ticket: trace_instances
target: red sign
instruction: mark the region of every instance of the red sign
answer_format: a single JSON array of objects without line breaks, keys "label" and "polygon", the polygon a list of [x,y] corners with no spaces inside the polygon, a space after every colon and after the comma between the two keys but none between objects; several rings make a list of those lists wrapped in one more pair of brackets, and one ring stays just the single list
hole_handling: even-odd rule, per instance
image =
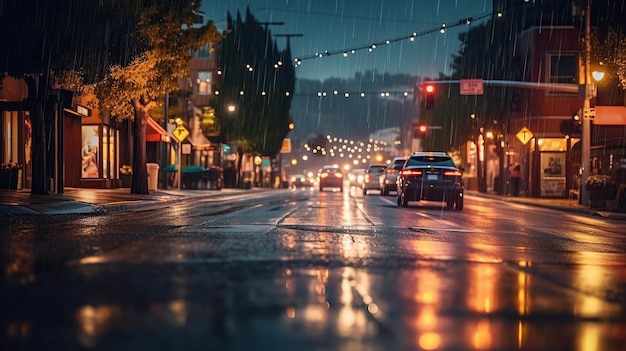
[{"label": "red sign", "polygon": [[484,84],[483,79],[465,79],[460,81],[460,95],[482,95],[484,92]]}]

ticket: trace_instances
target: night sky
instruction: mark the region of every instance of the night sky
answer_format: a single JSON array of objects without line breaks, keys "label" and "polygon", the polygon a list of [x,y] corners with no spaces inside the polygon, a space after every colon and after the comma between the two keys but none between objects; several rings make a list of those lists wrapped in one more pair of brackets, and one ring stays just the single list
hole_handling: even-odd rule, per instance
[{"label": "night sky", "polygon": [[[272,34],[300,34],[304,36],[291,38],[292,57],[305,58],[328,51],[334,54],[320,58],[304,59],[296,71],[297,78],[322,80],[332,77],[352,78],[357,71],[376,70],[380,73],[404,73],[416,76],[435,77],[441,72],[448,73],[450,68],[451,55],[459,51],[458,33],[468,30],[466,25],[450,28],[442,35],[437,29],[444,24],[450,27],[467,18],[479,18],[491,13],[491,0],[395,0],[391,1],[371,0],[202,0],[202,7],[206,18],[214,21],[219,30],[225,30],[227,11],[235,17],[237,10],[244,16],[247,6],[259,22],[284,22],[283,26],[270,26]],[[343,52],[350,49],[367,47],[375,43],[383,43],[390,39],[391,44],[379,45],[371,52],[366,48],[344,57]],[[284,48],[287,38],[275,37],[279,47]],[[413,42],[407,39],[413,33],[419,33]],[[434,29],[433,33],[423,34]],[[398,38],[407,38],[395,42]]]}]

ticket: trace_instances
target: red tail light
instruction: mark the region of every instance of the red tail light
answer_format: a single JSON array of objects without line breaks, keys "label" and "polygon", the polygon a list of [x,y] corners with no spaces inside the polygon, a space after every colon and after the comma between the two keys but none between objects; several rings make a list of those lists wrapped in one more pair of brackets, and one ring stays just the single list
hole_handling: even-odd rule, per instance
[{"label": "red tail light", "polygon": [[343,174],[341,173],[334,173],[334,176],[337,178],[342,178],[343,176]]},{"label": "red tail light", "polygon": [[457,170],[453,170],[455,171],[446,171],[444,172],[444,176],[462,177],[462,172]]},{"label": "red tail light", "polygon": [[396,173],[396,170],[394,169],[387,169],[386,172],[390,174],[392,174]]},{"label": "red tail light", "polygon": [[422,176],[423,172],[420,170],[402,170],[400,173],[401,176]]},{"label": "red tail light", "polygon": [[320,176],[320,178],[326,178],[330,175],[327,173],[321,173]]}]

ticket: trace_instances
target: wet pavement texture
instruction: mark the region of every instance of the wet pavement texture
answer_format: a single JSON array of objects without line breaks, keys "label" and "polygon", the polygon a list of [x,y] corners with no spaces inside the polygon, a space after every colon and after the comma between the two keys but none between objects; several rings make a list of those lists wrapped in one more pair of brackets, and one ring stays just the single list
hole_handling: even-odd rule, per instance
[{"label": "wet pavement texture", "polygon": [[446,211],[433,204],[411,204],[407,209],[395,207],[395,198],[332,192],[287,191],[247,195],[244,199],[205,198],[194,203],[171,204],[159,210],[71,216],[14,216],[7,222],[3,216],[2,242],[3,273],[0,294],[2,305],[2,349],[185,350],[507,350],[621,350],[626,343],[626,248],[622,221],[532,207],[516,203],[495,203],[489,199],[467,197],[465,211]]}]

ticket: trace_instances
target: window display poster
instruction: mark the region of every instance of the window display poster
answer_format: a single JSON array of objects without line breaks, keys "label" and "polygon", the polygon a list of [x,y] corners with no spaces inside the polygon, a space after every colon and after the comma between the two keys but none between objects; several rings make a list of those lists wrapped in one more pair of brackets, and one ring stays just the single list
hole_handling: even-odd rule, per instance
[{"label": "window display poster", "polygon": [[98,126],[82,126],[82,178],[99,178],[99,171],[98,160],[100,155],[98,147],[99,145],[99,139]]},{"label": "window display poster", "polygon": [[565,176],[565,153],[559,152],[543,152],[541,155],[541,161],[542,177]]},{"label": "window display poster", "polygon": [[541,155],[540,165],[541,163],[541,196],[546,197],[565,197],[565,191],[566,189],[565,184],[566,180],[565,173],[566,166],[565,162],[565,153],[561,152],[543,152]]}]

